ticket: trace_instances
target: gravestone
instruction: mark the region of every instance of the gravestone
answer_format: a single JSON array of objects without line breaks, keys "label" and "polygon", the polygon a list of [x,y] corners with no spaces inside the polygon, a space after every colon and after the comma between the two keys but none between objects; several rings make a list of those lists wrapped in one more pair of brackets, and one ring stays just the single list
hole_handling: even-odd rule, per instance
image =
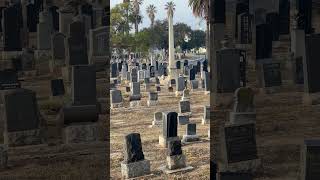
[{"label": "gravestone", "polygon": [[204,76],[203,83],[204,86],[203,87],[206,92],[209,92],[210,90],[210,86],[209,82],[210,80],[209,73],[208,72],[204,72]]},{"label": "gravestone", "polygon": [[181,76],[177,78],[176,91],[176,96],[178,96],[182,94],[182,92],[185,88],[185,82],[184,77]]},{"label": "gravestone", "polygon": [[210,111],[210,106],[204,106],[204,114],[202,118],[202,124],[209,124],[210,122],[210,113],[211,109]]},{"label": "gravestone", "polygon": [[131,69],[130,80],[132,82],[138,82],[138,73],[136,68],[132,68],[134,69]]},{"label": "gravestone", "polygon": [[301,156],[300,163],[300,172],[301,172],[300,176],[302,180],[315,180],[320,178],[319,166],[320,166],[319,162],[320,146],[320,141],[316,139],[306,139],[308,140],[304,140],[304,142],[301,147],[301,153],[300,151]]},{"label": "gravestone", "polygon": [[0,71],[0,90],[14,89],[19,88],[21,87],[20,82],[18,80],[18,76],[16,71],[12,70],[2,70],[4,71]]},{"label": "gravestone", "polygon": [[6,112],[1,115],[4,122],[4,144],[8,144],[10,146],[19,146],[26,145],[39,144],[43,142],[43,134],[41,134],[40,125],[41,121],[36,98],[36,93],[30,90],[22,89],[13,90],[7,91],[2,94],[2,101],[4,105],[3,111]]},{"label": "gravestone", "polygon": [[196,124],[194,123],[189,123],[188,125],[187,123],[186,130],[186,134],[184,135],[182,140],[184,143],[198,141],[199,139],[199,138],[196,132]]},{"label": "gravestone", "polygon": [[84,23],[80,21],[75,21],[71,23],[69,27],[69,32],[70,36],[68,39],[68,52],[69,50],[68,57],[68,65],[84,65],[88,64],[87,44],[87,39],[85,34],[85,30]]},{"label": "gravestone", "polygon": [[132,133],[125,136],[124,149],[124,159],[122,163],[121,161],[121,167],[122,177],[126,179],[131,178],[142,176],[146,175],[150,173],[150,161],[146,160],[145,161],[144,155],[142,149],[142,145],[141,141],[140,134],[136,133]]},{"label": "gravestone", "polygon": [[167,142],[170,142],[168,141],[179,139],[177,132],[177,123],[178,125],[177,118],[178,114],[175,112],[163,112],[163,120],[162,133],[163,134],[159,135],[159,145],[163,147],[167,147]]},{"label": "gravestone", "polygon": [[122,95],[120,90],[116,90],[117,89],[113,90],[110,90],[110,98],[111,108],[121,107],[122,105],[123,100]]},{"label": "gravestone", "polygon": [[191,68],[193,69],[190,69],[189,78],[190,81],[195,80],[196,73],[196,69],[195,68]]},{"label": "gravestone", "polygon": [[221,151],[222,155],[221,164],[218,166],[221,172],[227,171],[231,171],[233,172],[238,170],[241,171],[254,171],[259,165],[259,163],[256,143],[255,124],[253,123],[245,123],[247,124],[233,125],[227,125],[227,123],[222,131],[221,141],[222,145]]},{"label": "gravestone", "polygon": [[21,7],[18,5],[12,5],[2,10],[3,16],[3,22],[2,27],[3,31],[4,51],[21,51],[22,49],[22,40],[21,36],[22,16]]},{"label": "gravestone", "polygon": [[188,89],[184,89],[183,91],[183,95],[181,99],[183,101],[191,100],[190,99],[190,93]]},{"label": "gravestone", "polygon": [[51,88],[52,96],[63,96],[65,94],[65,90],[63,80],[61,79],[53,79],[55,80],[51,80]]},{"label": "gravestone", "polygon": [[156,92],[149,92],[149,94],[147,104],[149,107],[152,106],[154,106],[158,104],[158,93]]},{"label": "gravestone", "polygon": [[272,39],[273,34],[272,31],[272,27],[268,24],[262,24],[256,26],[256,58],[257,60],[262,59],[272,58]]},{"label": "gravestone", "polygon": [[72,22],[74,15],[74,9],[71,7],[67,5],[63,5],[65,6],[60,7],[58,11],[59,15],[59,31],[67,36],[69,36],[69,26]]},{"label": "gravestone", "polygon": [[105,68],[107,63],[107,59],[109,55],[109,27],[107,27],[103,26],[105,27],[101,27],[94,29],[90,29],[89,32],[89,58],[90,64],[95,64],[97,69],[103,69]]},{"label": "gravestone", "polygon": [[280,63],[264,63],[263,65],[264,83],[264,87],[270,87],[281,86],[282,82],[281,73],[281,67]]},{"label": "gravestone", "polygon": [[170,170],[172,170],[181,169],[186,167],[186,158],[182,151],[181,145],[181,141],[179,140],[173,140],[168,142],[167,157],[167,163],[166,167]]},{"label": "gravestone", "polygon": [[162,127],[163,119],[163,113],[161,112],[155,112],[154,114],[154,118],[152,124],[152,126],[155,126]]},{"label": "gravestone", "polygon": [[56,64],[64,64],[65,62],[66,53],[65,46],[65,42],[66,36],[63,34],[58,32],[58,33],[53,34],[51,40],[52,38],[52,46],[51,44],[52,50],[52,56],[54,61],[58,63]]},{"label": "gravestone", "polygon": [[198,80],[192,80],[191,83],[191,89],[194,90],[198,89],[199,85],[199,84]]},{"label": "gravestone", "polygon": [[50,23],[49,22],[49,14],[47,10],[46,9],[40,13],[39,16],[39,22],[37,26],[37,49],[40,50],[50,50],[51,48],[51,38],[52,28]]},{"label": "gravestone", "polygon": [[266,20],[267,24],[269,24],[271,28],[272,34],[272,40],[275,41],[279,40],[280,32],[280,27],[279,14],[277,13],[268,13],[266,16]]},{"label": "gravestone", "polygon": [[72,66],[72,99],[73,105],[95,105],[96,103],[96,76],[95,67],[91,65],[75,65],[77,66]]},{"label": "gravestone", "polygon": [[116,63],[112,63],[111,66],[111,78],[116,78],[118,74],[117,68],[117,64]]},{"label": "gravestone", "polygon": [[180,101],[179,104],[179,113],[183,114],[186,113],[191,113],[190,105],[190,101]]},{"label": "gravestone", "polygon": [[180,61],[176,61],[176,69],[181,69],[181,62]]},{"label": "gravestone", "polygon": [[256,118],[256,114],[254,104],[254,93],[252,89],[250,88],[239,88],[235,91],[234,98],[234,103],[232,112],[230,112],[230,123],[233,124],[237,124],[246,123],[255,122]]}]

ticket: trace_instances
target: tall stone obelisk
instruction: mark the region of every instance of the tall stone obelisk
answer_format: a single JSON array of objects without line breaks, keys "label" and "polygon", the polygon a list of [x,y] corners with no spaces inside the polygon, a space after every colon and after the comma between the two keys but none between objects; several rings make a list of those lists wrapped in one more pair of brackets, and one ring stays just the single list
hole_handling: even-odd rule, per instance
[{"label": "tall stone obelisk", "polygon": [[169,78],[172,79],[176,79],[177,75],[176,67],[175,62],[175,57],[174,38],[173,21],[173,10],[168,10],[168,23],[169,39],[168,44],[169,42]]}]

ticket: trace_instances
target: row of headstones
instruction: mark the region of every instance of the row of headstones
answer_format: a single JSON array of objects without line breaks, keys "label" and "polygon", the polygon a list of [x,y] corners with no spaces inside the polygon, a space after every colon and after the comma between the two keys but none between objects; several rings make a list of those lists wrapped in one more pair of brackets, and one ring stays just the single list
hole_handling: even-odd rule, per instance
[{"label": "row of headstones", "polygon": [[[166,173],[176,172],[193,169],[193,167],[186,165],[186,158],[182,150],[182,145],[181,141],[177,135],[177,118],[178,114],[174,112],[168,112],[163,114],[164,118],[163,121],[163,135],[159,135],[159,142],[162,147],[166,147],[167,149],[166,165],[159,168]],[[124,149],[124,160],[121,164],[121,170],[123,178],[133,178],[141,176],[145,176],[150,174],[150,161],[145,159],[142,149],[140,134],[134,133],[125,136]],[[190,136],[196,137],[196,124],[189,124],[187,127],[187,134]]]},{"label": "row of headstones", "polygon": [[[72,8],[66,5],[58,9],[58,7],[47,4],[44,6],[42,0],[37,0],[33,3],[30,3],[25,7],[22,6],[20,2],[11,4],[6,7],[1,7],[1,23],[4,25],[1,29],[4,35],[4,51],[21,51],[23,46],[22,44],[21,29],[23,28],[23,24],[25,23],[30,32],[37,32],[43,38],[50,38],[50,36],[42,36],[49,31],[58,31],[58,30],[66,35],[68,34],[68,25],[72,22],[72,17],[74,13]],[[92,28],[96,28],[100,25],[104,26],[108,26],[109,24],[108,16],[111,15],[107,12],[108,8],[104,9],[98,5],[93,6],[87,3],[81,7],[81,11],[83,17],[86,22],[87,30]],[[43,42],[45,46],[41,47],[42,43],[40,45],[39,49],[45,48],[50,46],[50,41],[39,41],[37,42]],[[27,22],[23,22],[23,9],[26,8],[26,17]]]}]

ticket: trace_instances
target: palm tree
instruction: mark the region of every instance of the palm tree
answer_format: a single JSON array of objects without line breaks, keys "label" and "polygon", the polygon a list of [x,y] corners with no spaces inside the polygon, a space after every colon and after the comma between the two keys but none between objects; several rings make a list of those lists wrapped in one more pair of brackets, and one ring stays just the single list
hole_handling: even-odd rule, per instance
[{"label": "palm tree", "polygon": [[189,7],[191,7],[194,15],[197,17],[200,17],[206,20],[207,25],[206,36],[206,41],[207,57],[209,57],[209,23],[209,0],[189,0]]},{"label": "palm tree", "polygon": [[168,17],[173,16],[175,10],[175,6],[177,6],[172,2],[174,1],[169,1],[171,2],[167,2],[167,4],[165,6],[165,10],[167,10]]},{"label": "palm tree", "polygon": [[155,6],[151,4],[151,5],[148,6],[146,10],[147,13],[149,18],[150,18],[151,23],[151,27],[155,26],[154,25],[155,15],[157,12],[156,7]]},{"label": "palm tree", "polygon": [[139,27],[140,22],[141,24],[141,19],[142,19],[140,15],[140,6],[143,2],[143,0],[133,0],[132,2],[133,8],[133,12],[135,20],[134,24],[135,26],[135,32],[138,33],[139,29],[138,29]]}]

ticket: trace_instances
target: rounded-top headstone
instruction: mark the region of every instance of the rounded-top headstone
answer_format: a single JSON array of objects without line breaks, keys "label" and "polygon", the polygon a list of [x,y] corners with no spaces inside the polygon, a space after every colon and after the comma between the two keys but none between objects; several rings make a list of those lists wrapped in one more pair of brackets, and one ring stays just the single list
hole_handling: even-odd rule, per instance
[{"label": "rounded-top headstone", "polygon": [[238,88],[235,92],[234,99],[234,111],[237,112],[253,112],[254,110],[254,93],[252,89],[251,88],[247,88],[243,87],[242,88]]}]

